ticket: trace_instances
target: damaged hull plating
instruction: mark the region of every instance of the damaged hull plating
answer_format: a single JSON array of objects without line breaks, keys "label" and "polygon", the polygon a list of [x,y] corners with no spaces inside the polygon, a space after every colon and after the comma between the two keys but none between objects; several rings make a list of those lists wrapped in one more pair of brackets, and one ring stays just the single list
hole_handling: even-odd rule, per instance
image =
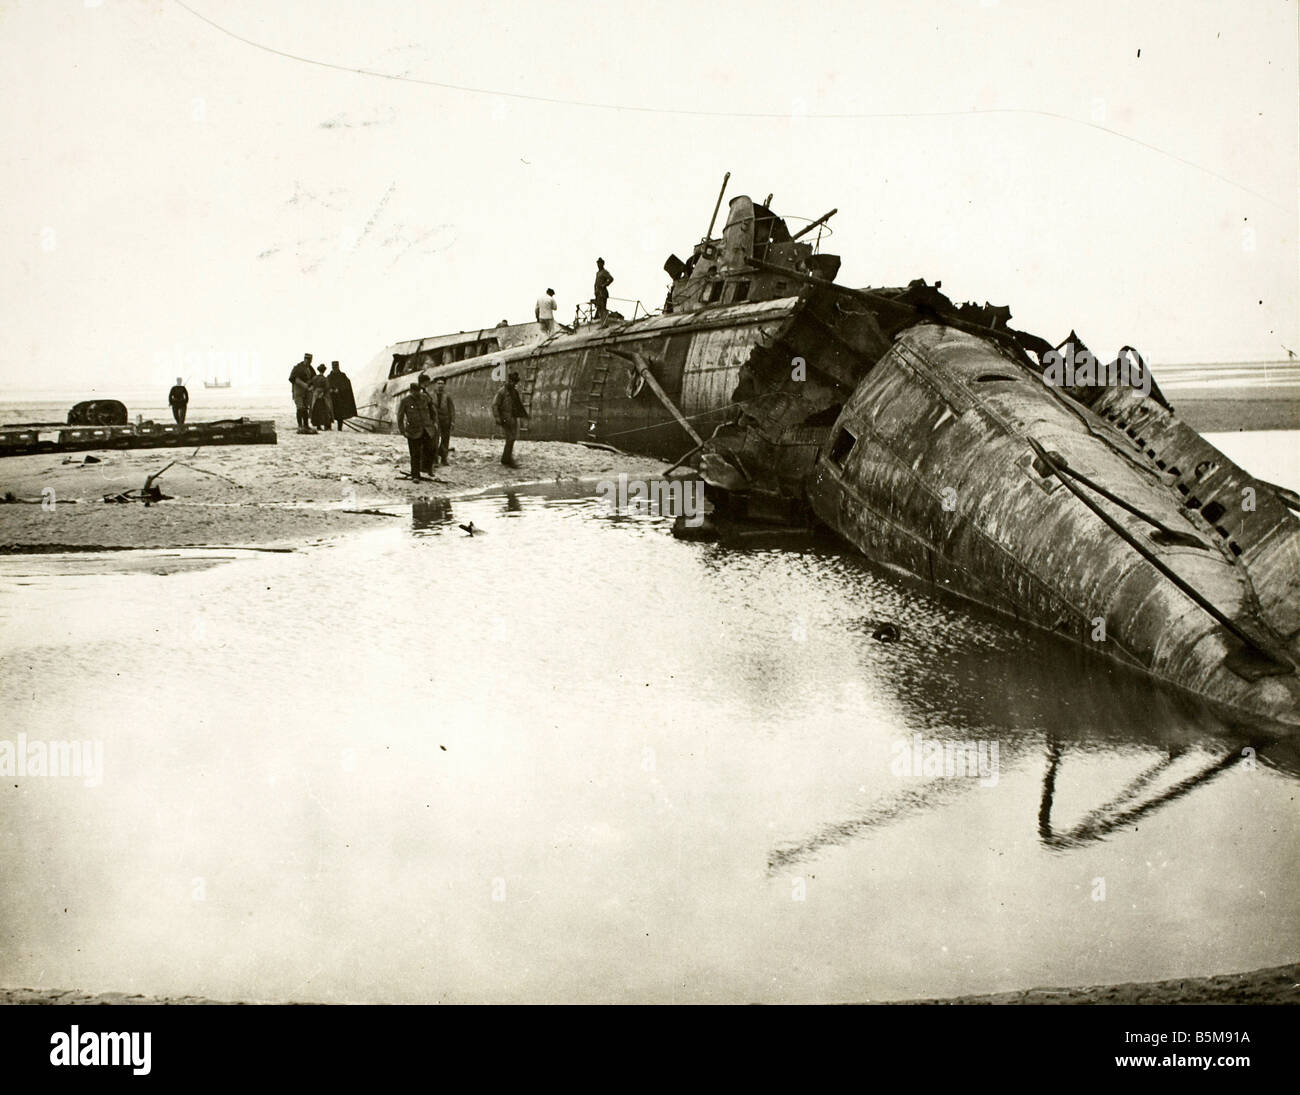
[{"label": "damaged hull plating", "polygon": [[[1077,412],[1038,379],[1009,369],[1006,358],[976,337],[934,324],[909,330],[855,391],[836,423],[837,457],[820,455],[807,495],[815,515],[866,554],[1011,616],[1052,631],[1185,690],[1244,713],[1297,723],[1297,677],[1286,669],[1300,653],[1300,599],[1296,523],[1267,486],[1256,482],[1166,412],[1163,430],[1145,427],[1145,450],[1103,416]],[[1101,498],[1100,505],[1143,547],[1237,626],[1253,644],[1232,633],[1066,487],[1030,446],[1031,439],[1071,469],[1144,512],[1141,517]],[[1255,491],[1255,511],[1241,510],[1244,486]],[[1152,520],[1182,536],[1162,534]]]},{"label": "damaged hull plating", "polygon": [[[524,438],[592,442],[673,460],[689,455],[714,497],[734,511],[803,513],[824,524],[876,562],[1055,634],[1251,720],[1300,726],[1300,534],[1294,494],[1252,477],[1178,419],[1147,373],[1142,386],[1061,387],[1047,380],[1049,342],[1008,327],[1009,309],[955,304],[923,281],[898,289],[857,290],[834,284],[838,258],[817,254],[765,206],[737,197],[721,238],[706,235],[687,263],[670,257],[673,313],[543,337],[532,324],[396,344],[371,365],[371,412],[376,428],[391,428],[397,402],[419,372],[446,378],[458,408],[457,434],[492,437],[491,399],[506,369],[517,369],[530,419]],[[449,347],[458,337],[475,355],[448,362]]]}]

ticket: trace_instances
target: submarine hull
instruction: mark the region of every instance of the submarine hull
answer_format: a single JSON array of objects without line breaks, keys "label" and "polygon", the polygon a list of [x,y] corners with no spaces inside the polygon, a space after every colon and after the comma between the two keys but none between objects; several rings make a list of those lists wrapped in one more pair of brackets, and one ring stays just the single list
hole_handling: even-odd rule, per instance
[{"label": "submarine hull", "polygon": [[[1214,523],[1202,515],[1208,503],[1177,486],[1192,470],[1136,452],[1126,430],[1053,391],[1030,371],[1017,369],[993,346],[966,332],[927,323],[905,332],[848,399],[817,459],[806,497],[818,518],[866,555],[1034,626],[1049,630],[1237,713],[1300,726],[1300,680],[1289,667],[1300,654],[1297,584],[1300,537],[1296,521],[1269,492],[1191,430],[1185,439],[1170,425],[1166,432],[1213,464],[1221,496],[1243,502],[1237,484],[1253,485],[1255,508],[1233,514],[1220,502]],[[1142,511],[1142,517],[1101,498],[1098,502],[1129,535],[1275,658],[1262,660],[1074,494],[1035,455],[1031,439],[1071,469]],[[1155,523],[1183,533],[1174,543],[1160,533]]]}]

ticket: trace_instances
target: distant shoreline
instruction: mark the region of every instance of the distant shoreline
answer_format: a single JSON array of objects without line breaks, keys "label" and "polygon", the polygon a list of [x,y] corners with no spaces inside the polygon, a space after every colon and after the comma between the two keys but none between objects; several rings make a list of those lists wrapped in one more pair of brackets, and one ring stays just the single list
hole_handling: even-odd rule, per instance
[{"label": "distant shoreline", "polygon": [[1164,393],[1178,415],[1191,427],[1202,433],[1268,430],[1300,430],[1300,388],[1277,385],[1257,385],[1233,390],[1220,387],[1169,387]]},{"label": "distant shoreline", "polygon": [[[1300,964],[1291,964],[1238,973],[1147,982],[1064,988],[1037,988],[1002,993],[896,1001],[868,1001],[870,1005],[900,1006],[951,1005],[1195,1005],[1204,1004],[1283,1005],[1300,1003]],[[267,1001],[222,1001],[192,996],[162,996],[113,992],[94,994],[73,990],[17,988],[0,988],[0,1005],[18,1006],[119,1004],[124,1005],[155,1004],[184,1005],[253,1004],[277,1005]],[[307,1001],[287,1001],[283,1004],[301,1004]]]}]

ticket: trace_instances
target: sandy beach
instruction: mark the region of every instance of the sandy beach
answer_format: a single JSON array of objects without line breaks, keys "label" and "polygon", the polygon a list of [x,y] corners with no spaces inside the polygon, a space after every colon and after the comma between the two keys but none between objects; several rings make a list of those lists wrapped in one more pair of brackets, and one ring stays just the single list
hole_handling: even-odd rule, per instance
[{"label": "sandy beach", "polygon": [[[291,415],[277,417],[277,445],[221,446],[198,449],[151,449],[10,457],[0,467],[0,553],[155,547],[216,546],[287,546],[342,535],[388,519],[382,514],[362,512],[426,497],[452,496],[508,484],[573,480],[615,473],[654,473],[662,470],[662,462],[567,443],[521,441],[517,447],[518,470],[501,465],[499,440],[456,438],[448,467],[439,467],[433,481],[414,482],[401,476],[409,471],[407,444],[400,435],[326,432],[298,435]],[[148,477],[175,461],[155,482],[169,499],[157,504],[105,502],[103,498],[141,489]]]},{"label": "sandy beach", "polygon": [[1171,404],[1186,423],[1201,433],[1246,430],[1300,430],[1300,402],[1296,388],[1283,385],[1268,385],[1224,387],[1171,385],[1166,394]]},{"label": "sandy beach", "polygon": [[[1170,979],[1156,982],[1065,988],[1035,988],[1016,992],[897,1002],[909,1004],[984,1005],[1113,1005],[1300,1004],[1300,965],[1292,964],[1247,972],[1206,977]],[[191,996],[161,997],[121,993],[90,994],[73,990],[0,988],[0,1005],[84,1005],[145,1004],[204,1005],[235,1003]]]}]

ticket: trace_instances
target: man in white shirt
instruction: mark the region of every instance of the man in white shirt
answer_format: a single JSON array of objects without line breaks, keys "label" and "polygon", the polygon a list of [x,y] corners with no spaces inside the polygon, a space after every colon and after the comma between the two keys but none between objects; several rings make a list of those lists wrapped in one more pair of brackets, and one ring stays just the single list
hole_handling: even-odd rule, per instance
[{"label": "man in white shirt", "polygon": [[552,288],[548,288],[545,295],[538,298],[535,308],[535,316],[544,334],[550,334],[554,332],[555,326],[554,316],[558,305]]}]

